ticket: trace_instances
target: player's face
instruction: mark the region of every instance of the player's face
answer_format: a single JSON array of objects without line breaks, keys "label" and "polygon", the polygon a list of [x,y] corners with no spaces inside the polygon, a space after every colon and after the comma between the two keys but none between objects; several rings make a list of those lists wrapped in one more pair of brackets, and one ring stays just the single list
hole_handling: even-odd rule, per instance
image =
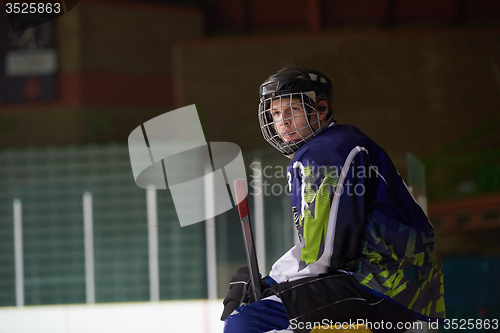
[{"label": "player's face", "polygon": [[317,113],[313,113],[309,115],[309,120],[300,100],[296,98],[292,99],[286,98],[277,99],[272,102],[271,111],[276,130],[281,137],[285,142],[298,141],[308,138],[312,134],[311,127],[314,131],[319,126]]}]

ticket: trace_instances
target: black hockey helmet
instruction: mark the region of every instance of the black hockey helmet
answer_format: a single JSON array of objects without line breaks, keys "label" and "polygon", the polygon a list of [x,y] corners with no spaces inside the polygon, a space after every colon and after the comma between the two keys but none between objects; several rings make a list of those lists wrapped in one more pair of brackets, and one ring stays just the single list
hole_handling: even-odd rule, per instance
[{"label": "black hockey helmet", "polygon": [[[289,156],[299,149],[307,140],[316,135],[332,122],[334,118],[333,107],[333,88],[332,83],[329,77],[319,71],[304,67],[293,66],[284,68],[268,78],[260,87],[259,121],[264,138],[273,146],[285,155]],[[301,105],[307,114],[307,126],[310,130],[310,134],[297,140],[285,142],[277,131],[271,112],[271,107],[272,101],[279,100],[287,100],[290,105],[292,100],[299,100]],[[327,121],[323,126],[315,125],[309,121],[312,114],[325,111],[325,108],[318,108],[317,103],[322,100],[326,101],[328,108]]]}]

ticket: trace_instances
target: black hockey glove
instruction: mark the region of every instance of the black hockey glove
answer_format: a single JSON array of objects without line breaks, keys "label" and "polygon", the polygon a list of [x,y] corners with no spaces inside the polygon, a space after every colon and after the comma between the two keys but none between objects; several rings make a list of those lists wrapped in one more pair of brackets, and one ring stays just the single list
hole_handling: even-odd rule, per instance
[{"label": "black hockey glove", "polygon": [[[236,309],[242,305],[254,302],[253,293],[253,288],[251,283],[251,279],[248,267],[242,267],[237,269],[236,274],[231,278],[229,291],[223,302],[224,308],[221,318],[222,322]],[[262,296],[266,297],[272,294],[271,290],[265,279],[261,279],[260,281]]]},{"label": "black hockey glove", "polygon": [[223,302],[224,308],[221,318],[223,322],[233,311],[239,307],[242,302],[243,296],[248,284],[250,277],[248,267],[242,267],[237,269],[236,274],[232,277],[230,282],[229,291]]}]

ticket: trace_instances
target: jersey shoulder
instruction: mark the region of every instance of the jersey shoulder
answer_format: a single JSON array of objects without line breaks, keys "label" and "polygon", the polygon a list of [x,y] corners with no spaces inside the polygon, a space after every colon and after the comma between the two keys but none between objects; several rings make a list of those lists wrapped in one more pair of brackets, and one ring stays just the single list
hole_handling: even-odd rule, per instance
[{"label": "jersey shoulder", "polygon": [[327,128],[320,134],[313,138],[297,151],[293,159],[302,163],[326,165],[342,165],[353,149],[357,147],[368,149],[372,141],[356,127],[352,125],[341,124],[337,124]]}]

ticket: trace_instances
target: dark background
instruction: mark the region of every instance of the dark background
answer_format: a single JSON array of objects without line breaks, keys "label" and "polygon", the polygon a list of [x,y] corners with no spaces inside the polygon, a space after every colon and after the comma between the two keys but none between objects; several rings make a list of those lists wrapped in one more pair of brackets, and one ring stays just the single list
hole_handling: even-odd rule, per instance
[{"label": "dark background", "polygon": [[[237,143],[247,156],[266,151],[268,146],[261,136],[257,121],[258,87],[267,77],[283,67],[294,64],[314,67],[331,76],[335,91],[335,111],[339,122],[355,124],[387,150],[403,177],[407,179],[407,153],[411,152],[425,163],[426,168],[429,217],[436,227],[439,247],[445,261],[450,297],[447,301],[449,311],[464,318],[474,316],[481,305],[498,315],[500,307],[498,288],[493,286],[500,249],[500,82],[500,2],[496,0],[285,0],[88,1],[80,2],[74,9],[37,31],[53,31],[45,47],[57,50],[57,70],[50,74],[9,77],[4,66],[0,70],[0,149],[3,154],[75,149],[125,144],[131,131],[145,121],[179,107],[196,103],[207,141],[225,141]],[[0,14],[0,57],[21,49],[15,42],[23,32],[11,34],[3,10]],[[456,293],[463,271],[473,274],[465,283],[469,291],[464,299]],[[2,173],[4,184],[8,183],[7,173]],[[482,277],[476,282],[474,273]]]}]

